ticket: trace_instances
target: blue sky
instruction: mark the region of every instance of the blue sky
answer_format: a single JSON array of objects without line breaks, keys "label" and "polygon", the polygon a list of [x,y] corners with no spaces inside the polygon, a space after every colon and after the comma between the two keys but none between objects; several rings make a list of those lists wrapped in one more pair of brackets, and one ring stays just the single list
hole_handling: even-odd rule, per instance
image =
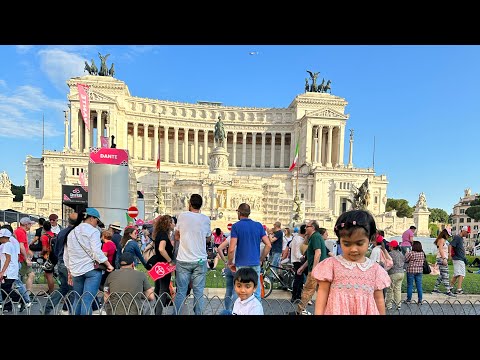
[{"label": "blue sky", "polygon": [[[24,185],[24,163],[27,154],[40,158],[42,147],[42,116],[45,117],[45,150],[63,150],[64,112],[67,107],[67,78],[84,75],[84,61],[93,59],[99,67],[98,51],[103,55],[110,53],[107,64],[115,63],[116,78],[125,82],[133,96],[192,103],[200,100],[221,102],[228,106],[287,108],[296,95],[303,93],[307,70],[320,73],[319,77],[332,80],[332,93],[349,101],[345,112],[351,115],[346,128],[355,130],[353,164],[357,167],[372,167],[375,140],[375,170],[377,175],[385,174],[389,182],[388,198],[403,198],[414,206],[421,191],[425,192],[429,208],[443,208],[448,214],[468,186],[474,194],[479,191],[477,184],[480,171],[475,158],[479,125],[480,46],[474,45],[257,45],[125,45],[19,46],[1,45],[0,51],[0,145],[1,152],[0,171],[7,171],[14,185]],[[348,130],[345,154],[348,163]]]}]

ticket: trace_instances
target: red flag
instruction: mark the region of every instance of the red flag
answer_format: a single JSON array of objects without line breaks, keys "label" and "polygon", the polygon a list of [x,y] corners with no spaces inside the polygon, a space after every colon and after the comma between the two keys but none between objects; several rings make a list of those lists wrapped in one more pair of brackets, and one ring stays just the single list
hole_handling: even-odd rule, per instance
[{"label": "red flag", "polygon": [[87,129],[90,130],[89,126],[90,122],[89,96],[88,93],[89,86],[81,84],[77,84],[77,86],[79,94],[80,108],[82,116],[83,119]]},{"label": "red flag", "polygon": [[108,137],[101,136],[101,147],[104,148],[108,148],[109,146],[108,141]]},{"label": "red flag", "polygon": [[148,273],[152,279],[152,280],[156,281],[158,279],[162,278],[169,273],[173,272],[176,268],[176,266],[174,265],[169,265],[168,263],[164,262],[157,262],[148,272]]}]

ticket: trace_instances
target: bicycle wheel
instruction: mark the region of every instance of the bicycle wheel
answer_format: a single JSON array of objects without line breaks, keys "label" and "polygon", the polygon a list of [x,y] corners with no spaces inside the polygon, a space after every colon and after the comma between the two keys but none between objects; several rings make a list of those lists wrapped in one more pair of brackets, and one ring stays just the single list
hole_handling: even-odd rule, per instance
[{"label": "bicycle wheel", "polygon": [[263,275],[264,293],[264,298],[266,298],[272,293],[273,287],[272,281],[270,277],[266,275]]}]

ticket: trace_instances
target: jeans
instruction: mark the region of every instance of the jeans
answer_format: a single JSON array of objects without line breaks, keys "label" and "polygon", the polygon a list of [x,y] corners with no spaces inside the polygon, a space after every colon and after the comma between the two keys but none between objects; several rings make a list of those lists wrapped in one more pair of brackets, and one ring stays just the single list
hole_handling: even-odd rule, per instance
[{"label": "jeans", "polygon": [[423,298],[422,280],[423,274],[421,273],[408,273],[407,271],[407,301],[409,301],[412,299],[413,289],[413,283],[415,280],[416,289],[417,287],[418,299],[418,303],[422,302]]},{"label": "jeans", "polygon": [[93,269],[80,276],[73,277],[73,289],[75,292],[74,309],[75,307],[75,315],[91,315],[92,311],[92,305],[97,293],[99,288],[102,275],[102,271]]},{"label": "jeans", "polygon": [[[22,282],[21,277],[20,275],[19,278],[14,281],[13,287],[17,289],[23,299],[25,303],[29,303],[31,302],[29,294],[24,283]],[[19,262],[19,272],[21,268],[22,267],[22,263]]]},{"label": "jeans", "polygon": [[[257,281],[257,287],[254,293],[254,294],[260,302],[262,302],[261,293],[260,273],[261,269],[259,264],[258,266],[238,266],[236,267],[238,271],[238,269],[247,267],[252,268],[256,271],[258,276]],[[233,304],[237,298],[238,296],[235,291],[233,291],[232,302],[232,310],[233,308]],[[232,287],[234,287],[233,280],[232,278]],[[233,276],[235,275],[234,273]]]},{"label": "jeans", "polygon": [[226,283],[226,290],[224,300],[225,309],[231,311],[233,308],[233,295],[234,297],[233,279],[234,275],[230,269],[230,268],[226,267],[224,271],[225,275]]},{"label": "jeans", "polygon": [[276,252],[273,252],[271,253],[272,257],[271,264],[276,267],[280,267],[281,253]]},{"label": "jeans", "polygon": [[[54,291],[50,298],[47,301],[45,307],[45,314],[50,314],[53,309],[61,300],[63,298],[69,293],[69,291],[73,290],[72,286],[68,285],[68,270],[63,262],[59,262],[57,266],[58,268],[58,276],[60,283],[58,291]],[[73,292],[69,294],[68,299],[63,300],[65,301],[63,308],[64,310],[68,309],[71,310],[71,305],[74,301],[73,296]]]},{"label": "jeans", "polygon": [[175,314],[180,314],[186,298],[189,284],[192,280],[192,288],[194,296],[194,311],[195,315],[201,315],[203,311],[204,299],[204,292],[207,268],[207,262],[206,260],[194,262],[185,262],[176,260],[176,273],[175,277],[176,281],[176,293],[174,301],[175,309]]}]

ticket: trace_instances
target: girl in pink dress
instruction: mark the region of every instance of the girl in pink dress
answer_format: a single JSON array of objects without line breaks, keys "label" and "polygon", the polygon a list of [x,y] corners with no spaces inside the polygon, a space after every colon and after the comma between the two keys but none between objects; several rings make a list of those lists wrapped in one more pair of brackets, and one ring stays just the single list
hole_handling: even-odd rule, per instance
[{"label": "girl in pink dress", "polygon": [[334,229],[335,233],[339,239],[343,254],[328,258],[320,262],[312,271],[312,276],[317,279],[319,285],[315,305],[315,315],[382,315],[386,313],[383,293],[382,289],[390,286],[391,280],[386,271],[378,264],[365,256],[367,252],[370,241],[376,237],[377,230],[374,218],[367,210],[352,210],[344,213],[338,218]]}]

